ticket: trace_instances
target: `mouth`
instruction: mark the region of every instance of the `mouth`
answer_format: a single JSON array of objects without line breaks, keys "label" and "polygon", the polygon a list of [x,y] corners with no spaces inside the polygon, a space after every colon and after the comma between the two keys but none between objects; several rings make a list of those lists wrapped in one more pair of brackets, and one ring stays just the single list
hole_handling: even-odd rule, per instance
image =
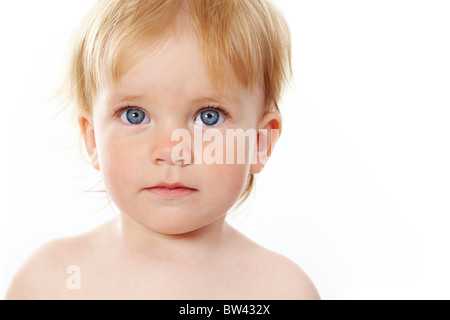
[{"label": "mouth", "polygon": [[174,199],[186,197],[195,193],[199,190],[191,188],[179,183],[170,184],[166,183],[161,183],[157,185],[146,189],[145,190],[156,196],[169,199]]}]

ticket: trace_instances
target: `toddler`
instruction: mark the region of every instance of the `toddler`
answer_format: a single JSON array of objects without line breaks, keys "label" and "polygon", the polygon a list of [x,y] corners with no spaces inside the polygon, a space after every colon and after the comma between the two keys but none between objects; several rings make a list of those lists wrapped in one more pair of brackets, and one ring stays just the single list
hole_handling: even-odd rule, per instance
[{"label": "toddler", "polygon": [[273,6],[264,0],[99,0],[85,21],[75,45],[70,67],[68,81],[85,147],[93,167],[101,172],[108,196],[121,212],[114,219],[82,235],[50,241],[37,251],[17,273],[6,294],[10,299],[318,299],[318,293],[306,274],[292,261],[255,243],[226,223],[225,218],[230,209],[247,198],[252,188],[254,176],[262,170],[279,137],[282,125],[278,105],[282,89],[290,74],[290,36],[284,20]]}]

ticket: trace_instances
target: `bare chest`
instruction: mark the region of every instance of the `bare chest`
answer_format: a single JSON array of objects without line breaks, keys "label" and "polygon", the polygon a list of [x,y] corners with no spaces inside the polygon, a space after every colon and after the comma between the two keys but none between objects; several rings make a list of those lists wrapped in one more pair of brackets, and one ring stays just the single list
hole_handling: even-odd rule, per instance
[{"label": "bare chest", "polygon": [[116,265],[98,264],[86,264],[67,276],[65,289],[61,292],[65,299],[184,299],[188,300],[195,299],[240,299],[257,298],[264,290],[264,279],[239,268],[228,266],[214,266],[214,264],[197,265],[181,264],[172,265],[168,264],[127,264],[121,263]]}]

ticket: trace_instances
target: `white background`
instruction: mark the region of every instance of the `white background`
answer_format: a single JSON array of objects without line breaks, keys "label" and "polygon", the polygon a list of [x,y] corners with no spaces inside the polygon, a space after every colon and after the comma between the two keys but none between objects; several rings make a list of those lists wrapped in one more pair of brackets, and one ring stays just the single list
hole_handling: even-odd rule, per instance
[{"label": "white background", "polygon": [[[258,179],[255,195],[230,222],[254,240],[293,259],[310,275],[323,299],[450,299],[450,232],[450,2],[430,0],[325,1],[317,0],[304,1],[278,0],[277,4],[284,13],[291,27],[293,46],[294,81],[282,104],[284,124],[283,133],[272,158]],[[24,1],[2,1],[0,5],[0,68],[1,111],[0,204],[0,294],[2,298],[13,274],[26,257],[39,246],[50,239],[82,232],[113,216],[101,194],[83,193],[100,179],[83,161],[68,134],[63,117],[54,117],[60,107],[51,97],[60,81],[67,40],[93,1],[28,0]]]}]

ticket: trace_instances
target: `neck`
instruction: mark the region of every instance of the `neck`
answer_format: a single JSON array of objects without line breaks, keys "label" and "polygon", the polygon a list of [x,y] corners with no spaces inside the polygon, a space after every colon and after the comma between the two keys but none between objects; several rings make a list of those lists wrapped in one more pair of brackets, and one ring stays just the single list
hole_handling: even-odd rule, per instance
[{"label": "neck", "polygon": [[229,227],[225,220],[225,216],[208,225],[200,228],[196,230],[181,234],[168,234],[160,233],[140,224],[123,214],[120,214],[113,225],[115,230],[114,232],[122,250],[129,254],[145,258],[186,262],[189,261],[197,261],[210,256],[215,253],[219,253],[219,249],[223,243],[223,238]]}]

